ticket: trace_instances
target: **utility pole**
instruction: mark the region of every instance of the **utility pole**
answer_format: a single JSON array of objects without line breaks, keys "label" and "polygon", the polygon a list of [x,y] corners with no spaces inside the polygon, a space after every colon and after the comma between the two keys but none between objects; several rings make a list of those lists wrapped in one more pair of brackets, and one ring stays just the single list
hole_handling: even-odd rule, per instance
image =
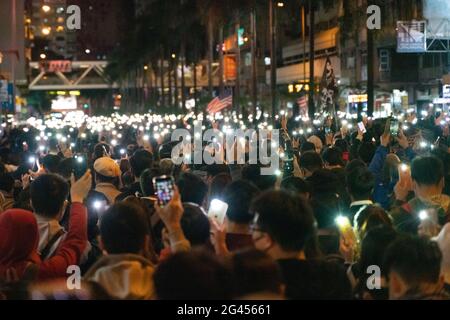
[{"label": "utility pole", "polygon": [[[374,34],[374,30],[367,29],[367,93],[368,97],[367,106],[367,115],[371,117],[373,115],[374,107]],[[357,117],[362,117],[359,113]]]},{"label": "utility pole", "polygon": [[315,52],[314,33],[315,13],[314,6],[312,0],[309,0],[309,29],[309,87],[308,106],[308,110],[309,118],[312,120],[314,117],[315,110],[314,99],[315,88],[314,83],[314,66]]},{"label": "utility pole", "polygon": [[277,77],[276,73],[277,65],[276,42],[276,12],[275,7],[274,0],[270,0],[269,5],[269,12],[270,34],[270,68],[271,90],[272,106],[271,110],[272,114],[272,121],[275,122],[275,115],[277,107],[277,91],[276,93]]},{"label": "utility pole", "polygon": [[250,18],[251,18],[251,46],[252,68],[252,81],[251,85],[252,89],[252,97],[253,115],[253,119],[255,119],[257,112],[257,69],[256,48],[257,44],[256,23],[256,8],[252,9],[252,10]]}]

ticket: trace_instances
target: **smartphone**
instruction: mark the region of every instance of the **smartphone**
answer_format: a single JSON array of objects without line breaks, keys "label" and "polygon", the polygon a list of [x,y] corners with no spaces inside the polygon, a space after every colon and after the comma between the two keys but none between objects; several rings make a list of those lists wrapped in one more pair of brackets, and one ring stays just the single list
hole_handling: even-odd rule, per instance
[{"label": "smartphone", "polygon": [[80,179],[86,172],[88,168],[87,164],[87,160],[84,156],[80,155],[76,155],[74,158],[73,172],[76,180]]},{"label": "smartphone", "polygon": [[228,204],[218,199],[213,199],[210,204],[208,213],[208,217],[215,220],[219,225],[223,225],[228,207]]},{"label": "smartphone", "polygon": [[335,218],[335,222],[338,228],[341,235],[347,244],[355,241],[355,235],[350,221],[348,217],[340,215]]},{"label": "smartphone", "polygon": [[153,180],[153,184],[158,203],[158,205],[162,207],[166,205],[172,198],[174,194],[174,178],[171,176],[165,175],[161,175],[163,176],[154,177]]},{"label": "smartphone", "polygon": [[391,119],[390,122],[390,132],[391,136],[397,136],[398,134],[399,127],[399,123],[397,119]]},{"label": "smartphone", "polygon": [[367,131],[363,122],[358,122],[358,124],[357,124],[359,129],[363,134],[367,132]]}]

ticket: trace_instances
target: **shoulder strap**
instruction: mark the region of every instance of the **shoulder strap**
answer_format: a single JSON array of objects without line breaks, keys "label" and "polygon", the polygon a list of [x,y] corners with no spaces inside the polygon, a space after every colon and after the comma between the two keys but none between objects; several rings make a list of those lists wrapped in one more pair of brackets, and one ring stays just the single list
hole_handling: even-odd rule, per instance
[{"label": "shoulder strap", "polygon": [[44,260],[50,252],[51,249],[56,242],[64,235],[65,231],[62,229],[60,229],[49,241],[46,246],[45,246],[41,252],[40,257],[41,255],[42,260]]}]

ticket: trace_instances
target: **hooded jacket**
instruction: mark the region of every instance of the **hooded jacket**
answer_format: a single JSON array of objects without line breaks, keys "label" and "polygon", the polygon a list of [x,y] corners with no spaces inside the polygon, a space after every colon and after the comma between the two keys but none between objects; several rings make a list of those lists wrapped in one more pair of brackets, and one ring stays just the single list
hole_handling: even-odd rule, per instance
[{"label": "hooded jacket", "polygon": [[37,278],[40,280],[60,278],[67,276],[67,268],[71,265],[79,265],[82,254],[86,247],[87,241],[87,212],[85,207],[80,203],[72,203],[70,211],[69,230],[54,256],[42,262],[37,252],[39,237],[38,229],[36,219],[32,212],[20,209],[11,209],[6,211],[0,215],[0,278],[4,277],[7,270],[14,269],[21,280],[27,268],[31,265],[37,266]]},{"label": "hooded jacket", "polygon": [[104,289],[111,298],[116,299],[141,300],[147,300],[154,297],[154,290],[153,279],[154,265],[148,260],[141,256],[134,254],[115,254],[102,257],[86,274],[84,280],[97,283]]}]

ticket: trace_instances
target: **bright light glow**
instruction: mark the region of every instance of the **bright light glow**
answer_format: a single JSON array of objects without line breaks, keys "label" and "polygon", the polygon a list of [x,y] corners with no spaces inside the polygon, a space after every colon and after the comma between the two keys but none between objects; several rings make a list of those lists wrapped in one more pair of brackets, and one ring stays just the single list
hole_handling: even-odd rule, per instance
[{"label": "bright light glow", "polygon": [[126,151],[124,150],[126,149],[120,149],[120,154],[123,155],[124,155]]},{"label": "bright light glow", "polygon": [[79,163],[83,163],[83,157],[77,157],[77,162]]},{"label": "bright light glow", "polygon": [[32,156],[30,157],[29,157],[28,161],[31,165],[32,164],[36,161],[36,158]]},{"label": "bright light glow", "polygon": [[408,169],[408,165],[402,163],[400,166],[400,168],[402,172],[406,172]]},{"label": "bright light glow", "polygon": [[40,53],[40,58],[42,59],[46,59],[46,54],[42,53],[41,55]]},{"label": "bright light glow", "polygon": [[86,54],[90,54],[91,52],[91,50],[90,49],[86,49],[85,52]]},{"label": "bright light glow", "polygon": [[335,222],[339,227],[343,227],[350,226],[350,222],[348,218],[348,217],[340,215],[335,218]]},{"label": "bright light glow", "polygon": [[51,28],[49,27],[45,27],[41,29],[42,34],[46,36],[50,34],[51,30]]},{"label": "bright light glow", "polygon": [[42,10],[47,13],[48,12],[51,10],[50,6],[46,5],[44,5],[43,7],[42,5]]},{"label": "bright light glow", "polygon": [[276,170],[275,171],[275,175],[277,176],[281,176],[282,172],[278,169]]},{"label": "bright light glow", "polygon": [[429,217],[427,212],[426,210],[422,210],[418,213],[420,214],[418,215],[420,220],[422,220],[422,221],[427,219]]},{"label": "bright light glow", "polygon": [[149,139],[149,135],[144,135],[143,138],[144,141],[148,141]]},{"label": "bright light glow", "polygon": [[94,201],[93,205],[94,209],[98,209],[97,210],[101,208],[102,204],[101,201],[97,201],[99,200],[95,201]]},{"label": "bright light glow", "polygon": [[111,141],[111,145],[114,146],[118,145],[117,144],[117,140],[113,139]]}]

